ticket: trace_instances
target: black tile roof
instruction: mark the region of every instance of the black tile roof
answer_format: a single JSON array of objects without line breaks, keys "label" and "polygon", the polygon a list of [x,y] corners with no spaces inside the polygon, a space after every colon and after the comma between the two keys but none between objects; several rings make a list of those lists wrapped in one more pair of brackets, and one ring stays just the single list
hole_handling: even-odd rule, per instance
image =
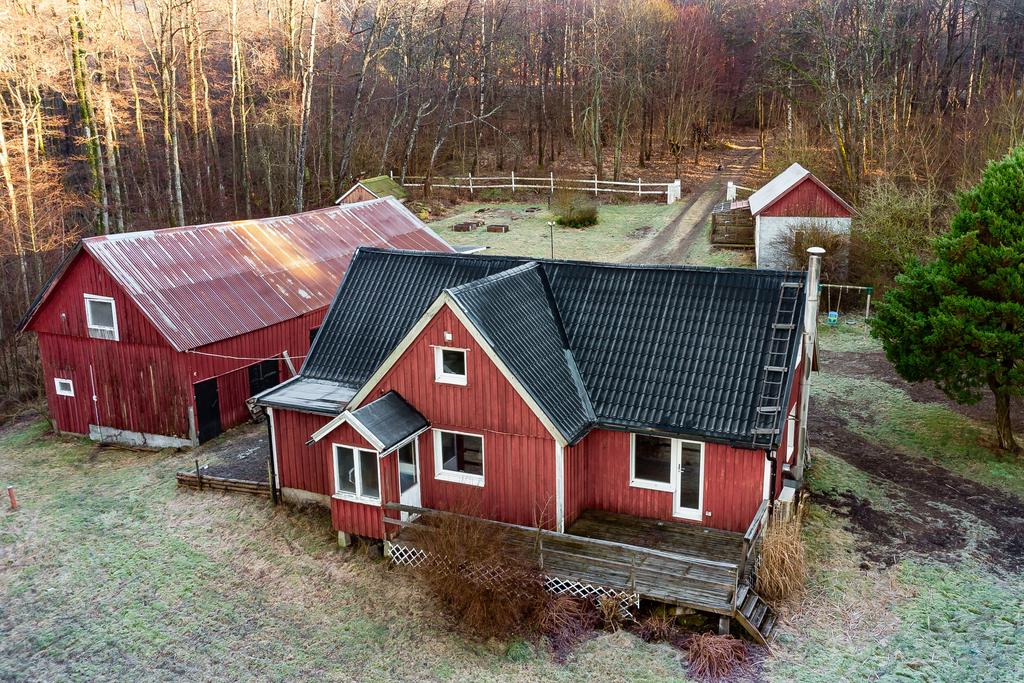
[{"label": "black tile roof", "polygon": [[[508,257],[394,251],[362,248],[356,253],[300,375],[359,389],[443,290],[448,291],[488,339],[497,353],[570,444],[594,425],[689,435],[739,445],[751,445],[768,344],[783,282],[804,282],[804,273],[683,266],[643,266],[543,260]],[[789,362],[792,367],[802,330],[798,327],[792,333]]]},{"label": "black tile roof", "polygon": [[352,412],[352,416],[382,444],[381,453],[387,452],[407,439],[429,426],[428,421],[396,392],[391,391],[375,400],[362,406]]},{"label": "black tile roof", "polygon": [[535,261],[447,290],[481,333],[498,356],[567,439],[572,442],[587,432],[595,416],[553,303],[543,268]]}]

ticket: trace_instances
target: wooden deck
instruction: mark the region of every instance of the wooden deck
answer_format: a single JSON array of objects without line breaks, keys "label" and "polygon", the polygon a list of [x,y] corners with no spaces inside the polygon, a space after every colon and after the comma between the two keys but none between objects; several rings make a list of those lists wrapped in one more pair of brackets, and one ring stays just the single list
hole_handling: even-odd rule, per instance
[{"label": "wooden deck", "polygon": [[[487,521],[505,530],[509,541],[534,553],[545,576],[635,594],[641,598],[732,616],[735,612],[737,596],[757,551],[757,540],[764,516],[764,505],[746,534],[732,533],[679,522],[666,522],[591,510],[587,511],[564,533]],[[396,519],[385,520],[403,527],[429,525],[430,516],[452,514],[389,504],[387,509],[418,513],[422,519],[414,522],[400,522]],[[401,545],[409,543],[400,532],[394,543]]]}]

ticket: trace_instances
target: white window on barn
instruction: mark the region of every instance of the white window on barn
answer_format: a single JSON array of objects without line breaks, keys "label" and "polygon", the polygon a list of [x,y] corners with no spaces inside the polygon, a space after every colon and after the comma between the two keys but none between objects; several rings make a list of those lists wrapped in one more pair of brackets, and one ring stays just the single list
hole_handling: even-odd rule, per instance
[{"label": "white window on barn", "polygon": [[377,452],[337,444],[333,444],[334,456],[335,488],[337,496],[361,502],[380,503],[380,483]]},{"label": "white window on barn", "polygon": [[115,303],[112,298],[96,295],[84,294],[88,333],[91,338],[114,340],[119,340]]},{"label": "white window on barn", "polygon": [[438,479],[479,486],[484,486],[484,444],[482,436],[434,429],[434,449],[435,477]]},{"label": "white window on barn", "polygon": [[642,434],[633,434],[631,440],[631,485],[643,488],[668,491],[672,491],[672,439]]},{"label": "white window on barn", "polygon": [[467,385],[466,356],[466,350],[446,347],[434,347],[435,365],[435,382],[460,385]]},{"label": "white window on barn", "polygon": [[56,394],[60,396],[74,397],[74,389],[72,380],[61,378],[54,378],[55,390]]}]

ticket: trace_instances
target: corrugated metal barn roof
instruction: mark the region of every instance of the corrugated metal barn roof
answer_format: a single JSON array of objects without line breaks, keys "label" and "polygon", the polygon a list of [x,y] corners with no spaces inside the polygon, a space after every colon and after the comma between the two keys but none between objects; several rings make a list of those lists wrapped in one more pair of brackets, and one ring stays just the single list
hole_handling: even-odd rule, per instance
[{"label": "corrugated metal barn roof", "polygon": [[[302,376],[360,388],[443,290],[447,290],[488,337],[488,341],[566,438],[580,435],[584,411],[593,415],[591,424],[697,435],[734,444],[750,443],[773,324],[783,282],[804,282],[804,273],[676,266],[639,266],[542,260],[520,269],[531,260],[519,258],[416,253],[363,249],[358,252],[302,371]],[[573,363],[578,370],[586,400],[572,393]],[[793,332],[788,363],[796,357],[800,329]],[[562,366],[556,352],[563,343],[571,355]],[[515,269],[506,277],[487,277]]]},{"label": "corrugated metal barn roof", "polygon": [[[82,240],[81,247],[97,260],[110,274],[178,351],[192,349],[250,332],[314,311],[329,304],[357,246],[452,252],[452,248],[396,200],[388,197],[366,202],[336,206],[295,215],[93,237]],[[32,308],[36,309],[47,294],[45,290]]]}]

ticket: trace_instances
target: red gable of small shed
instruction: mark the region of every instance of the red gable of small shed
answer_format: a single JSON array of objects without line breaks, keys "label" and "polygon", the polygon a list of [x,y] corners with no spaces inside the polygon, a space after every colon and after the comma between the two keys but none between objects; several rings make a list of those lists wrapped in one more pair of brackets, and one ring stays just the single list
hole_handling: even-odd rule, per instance
[{"label": "red gable of small shed", "polygon": [[764,216],[787,217],[811,217],[815,218],[838,217],[848,217],[852,215],[848,206],[832,192],[813,176],[808,176],[788,190],[767,207],[761,211],[760,215]]}]

